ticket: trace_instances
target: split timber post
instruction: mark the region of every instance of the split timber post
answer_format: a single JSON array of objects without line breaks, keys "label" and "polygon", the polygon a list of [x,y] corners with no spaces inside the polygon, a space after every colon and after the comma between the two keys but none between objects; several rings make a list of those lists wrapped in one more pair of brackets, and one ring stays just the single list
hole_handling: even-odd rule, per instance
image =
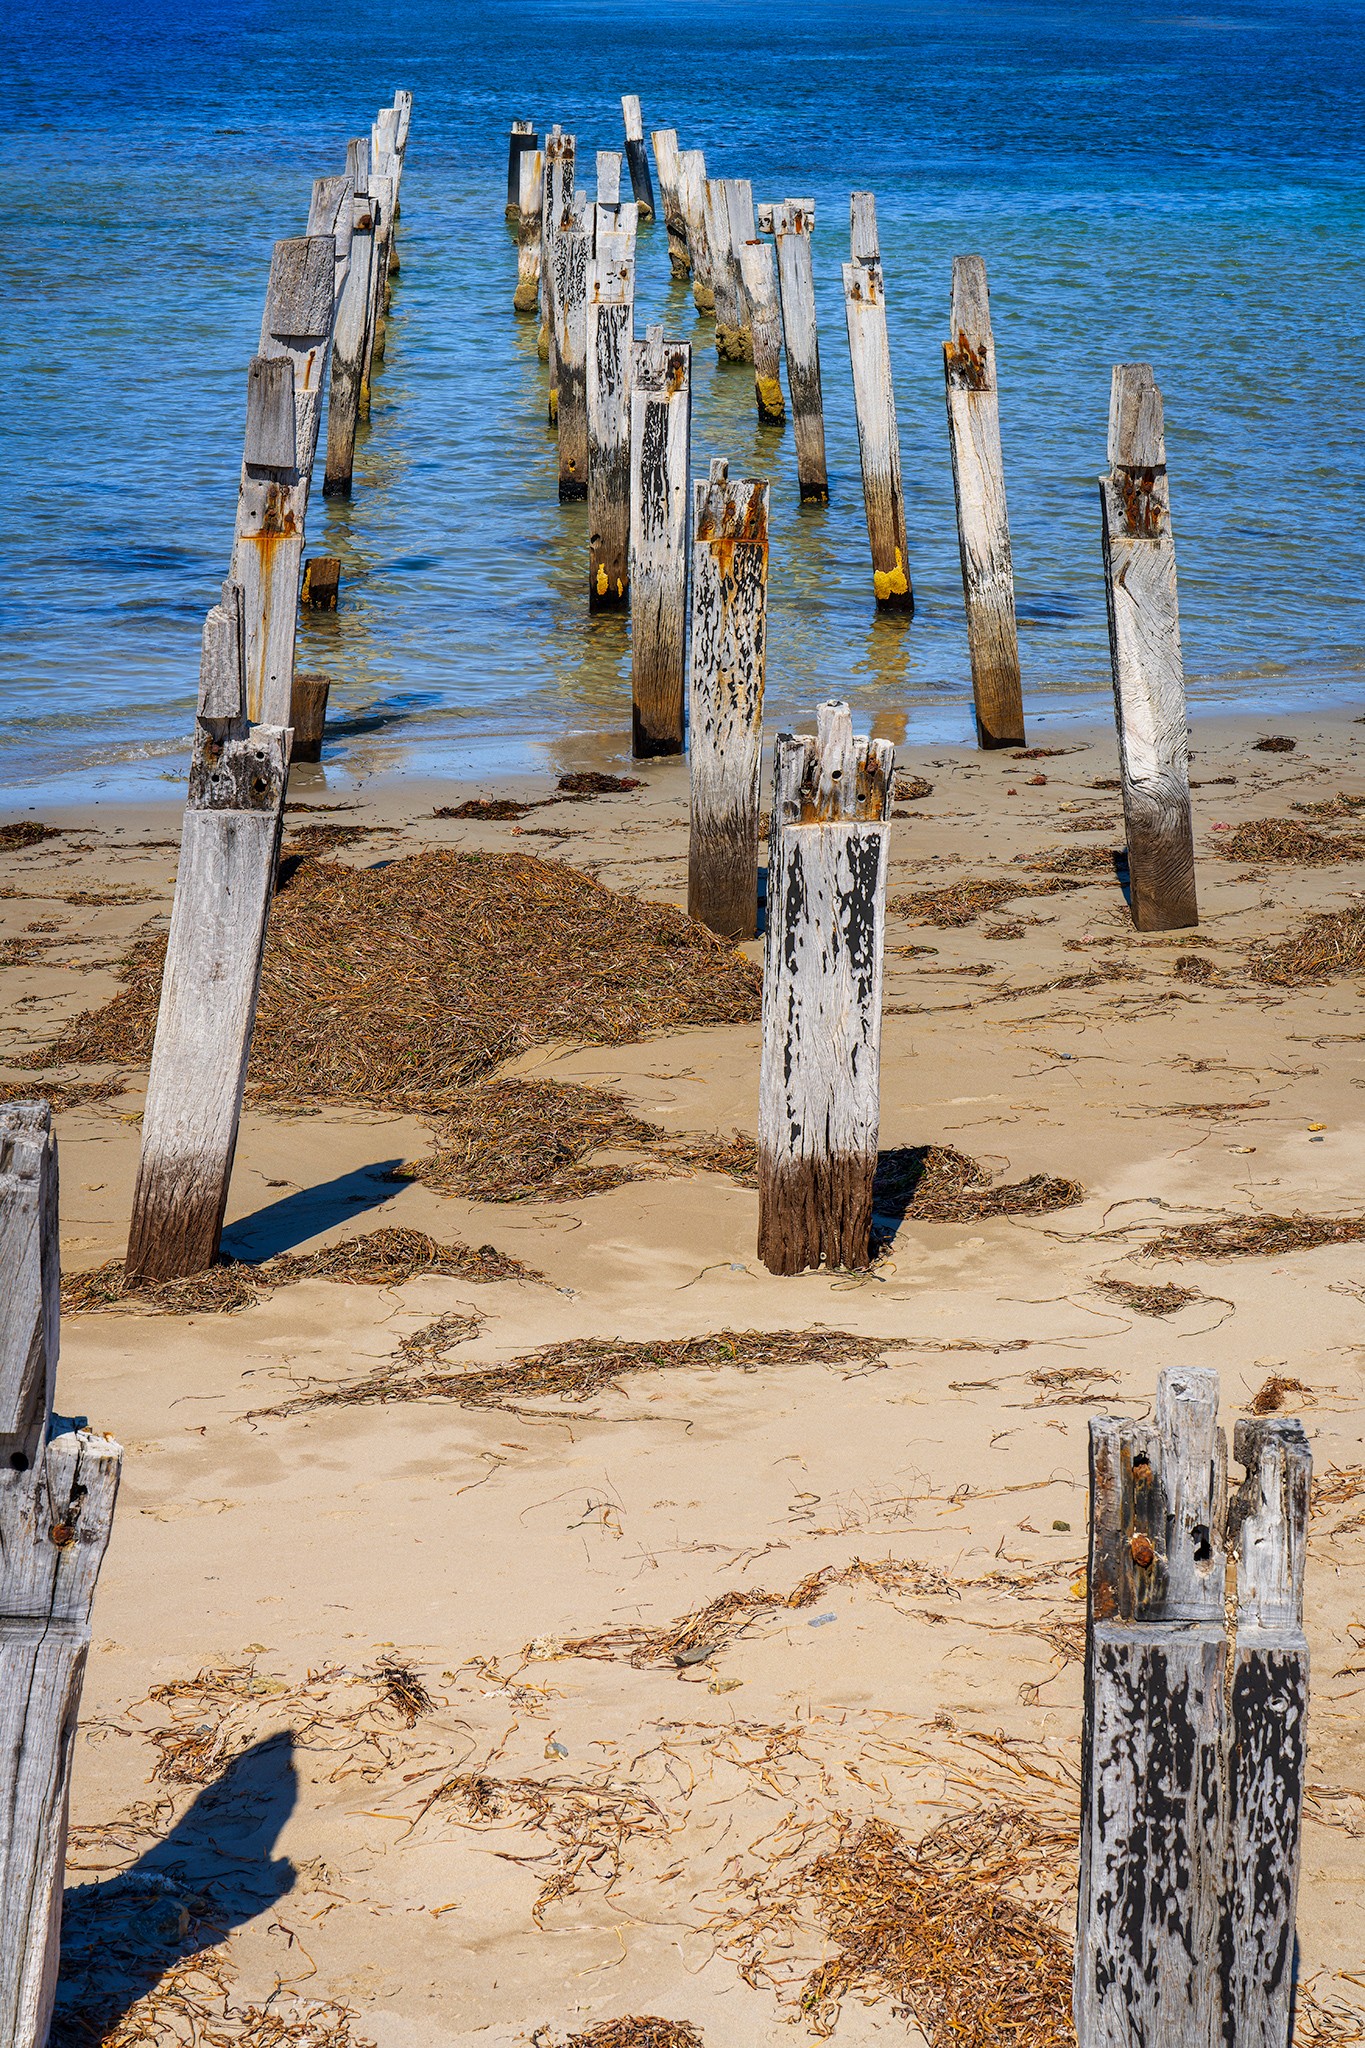
[{"label": "split timber post", "polygon": [[624,95],[622,101],[627,160],[634,198],[639,208],[641,218],[653,220],[656,210],[644,138],[641,105],[638,95]]},{"label": "split timber post", "polygon": [[560,502],[580,501],[588,496],[588,441],[586,369],[588,236],[582,195],[574,194],[552,242],[554,333],[557,380],[556,416],[558,435],[558,495]]},{"label": "split timber post", "polygon": [[355,443],[364,371],[374,243],[374,217],[368,193],[361,185],[352,199],[352,232],[346,277],[336,306],[328,396],[327,440],[323,495],[349,497],[352,489]]},{"label": "split timber post", "polygon": [[730,227],[729,260],[736,287],[740,320],[739,349],[741,358],[749,363],[755,360],[751,308],[743,274],[742,253],[747,243],[756,239],[757,231],[751,183],[744,179],[728,179],[723,182]]},{"label": "split timber post", "polygon": [[373,230],[373,240],[366,319],[366,332],[360,392],[360,416],[368,421],[371,411],[371,393],[374,363],[382,359],[384,348],[384,305],[387,286],[387,256],[392,237],[392,210],[394,198],[394,182],[390,177],[372,169],[367,186]]},{"label": "split timber post", "polygon": [[853,261],[842,269],[868,534],[872,558],[874,591],[879,606],[913,612],[914,602],[909,572],[898,431],[892,383],[882,267],[878,251],[873,195],[855,192],[851,205]]},{"label": "split timber post", "polygon": [[1012,566],[1000,433],[994,348],[985,263],[979,256],[965,256],[953,259],[949,341],[944,344],[947,413],[978,743],[985,750],[1026,744]]},{"label": "split timber post", "polygon": [[654,326],[631,349],[630,541],[633,752],[637,759],[681,753],[683,749],[686,658],[687,545],[692,351],[687,343],[664,340],[662,326]]},{"label": "split timber post", "polygon": [[717,355],[722,361],[745,361],[744,336],[746,311],[743,298],[737,258],[732,252],[730,208],[725,180],[707,179],[705,183],[705,211],[707,239],[711,260],[711,279],[715,322]]},{"label": "split timber post", "polygon": [[509,222],[514,222],[521,210],[521,161],[524,154],[537,148],[537,135],[535,123],[531,121],[513,120],[509,138],[506,215]]},{"label": "split timber post", "polygon": [[634,261],[626,251],[627,235],[598,230],[598,252],[589,265],[586,314],[586,404],[588,451],[589,609],[623,609],[629,604],[631,433],[630,373],[633,342]]},{"label": "split timber post", "polygon": [[775,751],[767,898],[759,1116],[759,1257],[772,1273],[793,1274],[818,1266],[861,1270],[871,1264],[872,1194],[878,1147],[880,1049],[888,831],[895,749],[882,739],[854,739],[848,704],[836,701],[819,707],[817,736],[779,735]]},{"label": "split timber post", "polygon": [[800,502],[828,502],[828,485],[811,242],[815,213],[813,200],[789,199],[758,208],[759,231],[773,233],[776,242],[782,328],[796,449]]},{"label": "split timber post", "polygon": [[204,1271],[216,1260],[235,1149],[279,845],[290,748],[290,731],[261,724],[247,730],[242,714],[241,635],[237,589],[230,582],[204,624],[198,728],[145,1108],[126,1267],[129,1278],[167,1279]]},{"label": "split timber post", "polygon": [[518,263],[517,282],[513,297],[513,309],[520,314],[532,314],[537,310],[540,296],[542,202],[544,159],[543,152],[538,148],[519,154]]},{"label": "split timber post", "polygon": [[[398,115],[394,107],[380,109],[372,128],[372,163],[375,174],[390,178],[392,186],[388,233],[383,237],[383,294],[381,311],[387,313],[391,296],[389,281],[400,269],[396,237],[394,231],[400,210],[400,189],[402,165],[396,142]],[[381,322],[379,352],[383,354],[383,328]]]},{"label": "split timber post", "polygon": [[552,426],[556,420],[558,397],[558,368],[555,342],[553,254],[555,236],[574,192],[576,137],[564,134],[557,124],[545,140],[542,203],[541,280],[541,354],[549,366],[548,417]]},{"label": "split timber post", "polygon": [[780,378],[782,331],[773,253],[766,242],[756,238],[742,244],[739,251],[741,278],[749,315],[755,378],[755,398],[759,420],[770,423],[782,423],[785,419],[785,408]]},{"label": "split timber post", "polygon": [[596,176],[595,203],[597,207],[614,210],[619,207],[622,158],[620,152],[608,151],[597,151],[596,156]]},{"label": "split timber post", "polygon": [[47,1101],[0,1105],[0,1412],[0,1813],[0,2041],[4,2048],[46,2048],[58,1971],[71,1760],[88,1649],[94,1589],[111,1530],[123,1454],[111,1437],[54,1421],[52,1406],[59,1341],[58,1161]]},{"label": "split timber post", "polygon": [[[1129,2048],[1138,2041],[1172,2048],[1289,2048],[1308,1683],[1302,1604],[1311,1457],[1300,1423],[1281,1418],[1237,1423],[1233,1453],[1247,1474],[1230,1504],[1215,1372],[1168,1367],[1159,1378],[1155,1423],[1096,1417],[1090,1427],[1091,1516],[1079,1891],[1074,2001],[1078,2048]],[[1225,1607],[1227,1550],[1237,1553],[1237,1639],[1230,1652]]]},{"label": "split timber post", "polygon": [[683,216],[692,273],[693,300],[698,311],[715,313],[712,261],[707,225],[705,157],[700,149],[679,152],[679,201]]},{"label": "split timber post", "polygon": [[314,180],[306,232],[308,236],[332,235],[335,243],[334,297],[339,301],[347,275],[354,224],[350,180],[345,174]]},{"label": "split timber post", "polygon": [[1188,763],[1188,733],[1161,393],[1148,364],[1116,366],[1113,371],[1108,446],[1110,471],[1099,479],[1111,657],[1133,921],[1140,931],[1184,930],[1198,923]]},{"label": "split timber post", "polygon": [[756,937],[760,779],[764,690],[769,486],[763,479],[729,479],[725,460],[712,460],[709,479],[694,485],[688,721],[690,800],[688,915],[722,937],[737,941]]},{"label": "split timber post", "polygon": [[651,140],[659,176],[660,195],[667,234],[671,273],[674,278],[687,278],[691,271],[687,226],[680,193],[681,170],[677,134],[673,128],[651,132]]},{"label": "split timber post", "polygon": [[275,245],[260,350],[249,367],[246,430],[231,574],[245,592],[247,711],[252,721],[281,726],[288,724],[306,513],[334,315],[335,243],[330,235],[281,241]]}]

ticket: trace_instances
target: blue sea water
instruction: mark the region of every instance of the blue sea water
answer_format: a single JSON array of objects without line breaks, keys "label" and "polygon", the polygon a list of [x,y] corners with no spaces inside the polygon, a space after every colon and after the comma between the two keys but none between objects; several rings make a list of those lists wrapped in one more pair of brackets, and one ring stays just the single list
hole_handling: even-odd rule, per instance
[{"label": "blue sea water", "polygon": [[[390,335],[349,503],[312,498],[308,550],[343,558],[342,610],[305,619],[299,661],[334,675],[332,762],[470,775],[596,759],[629,746],[628,641],[622,619],[587,615],[585,510],[559,506],[533,323],[511,313],[516,254],[502,218],[511,119],[576,131],[581,157],[621,144],[620,93],[640,93],[647,126],[673,126],[715,174],[749,176],[757,198],[812,195],[832,496],[828,509],[798,507],[791,433],[757,425],[749,370],[717,363],[710,327],[669,277],[663,224],[641,229],[636,313],[694,341],[693,470],[714,454],[773,481],[768,722],[775,729],[834,691],[852,695],[862,723],[896,738],[969,735],[969,689],[940,361],[953,254],[982,252],[991,282],[1026,694],[1035,709],[1097,706],[1109,680],[1096,502],[1112,363],[1150,359],[1165,393],[1187,677],[1193,698],[1271,707],[1361,692],[1365,677],[1359,531],[1362,363],[1359,256],[1365,157],[1365,21],[1361,4],[1231,0],[1206,12],[1184,0],[997,0],[755,6],[748,0],[297,0],[287,9],[254,0],[10,0],[5,34],[9,337],[0,585],[0,777],[13,804],[46,793],[165,791],[184,775],[201,621],[227,568],[246,382],[273,240],[302,230],[312,178],[342,168],[345,144],[401,84],[415,93]],[[839,279],[852,186],[878,196],[917,611],[912,623],[876,618],[871,593]]]}]

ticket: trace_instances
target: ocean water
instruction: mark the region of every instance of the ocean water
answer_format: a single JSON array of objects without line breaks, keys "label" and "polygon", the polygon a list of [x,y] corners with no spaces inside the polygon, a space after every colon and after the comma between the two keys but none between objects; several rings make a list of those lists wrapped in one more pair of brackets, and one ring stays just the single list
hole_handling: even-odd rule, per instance
[{"label": "ocean water", "polygon": [[[1186,669],[1192,700],[1273,708],[1362,692],[1365,644],[1358,537],[1362,362],[1359,263],[1365,157],[1365,10],[1358,4],[980,0],[977,6],[721,0],[386,0],[386,4],[202,0],[185,9],[128,0],[10,0],[4,174],[10,231],[5,504],[0,513],[0,781],[12,806],[55,795],[164,793],[184,779],[203,613],[214,600],[231,545],[245,388],[273,240],[303,230],[312,178],[342,168],[345,144],[401,84],[415,93],[389,340],[349,504],[312,497],[307,550],[343,558],[342,609],[304,619],[299,661],[335,677],[329,774],[394,769],[476,776],[625,756],[630,727],[626,622],[587,614],[585,508],[559,505],[534,324],[511,313],[516,253],[502,217],[511,119],[575,131],[581,156],[621,146],[620,93],[639,92],[647,126],[673,126],[716,175],[748,175],[758,199],[812,195],[832,503],[798,507],[791,432],[757,425],[749,368],[723,365],[685,287],[670,283],[662,221],[641,229],[635,314],[694,342],[693,472],[715,454],[773,481],[767,726],[775,731],[833,692],[851,696],[861,725],[903,740],[969,736],[971,706],[940,366],[953,254],[981,252],[990,272],[1026,700],[1052,717],[1103,704],[1108,665],[1095,477],[1103,463],[1110,365],[1150,359],[1165,395]],[[913,622],[877,618],[872,600],[840,286],[852,186],[877,193],[917,609]]]}]

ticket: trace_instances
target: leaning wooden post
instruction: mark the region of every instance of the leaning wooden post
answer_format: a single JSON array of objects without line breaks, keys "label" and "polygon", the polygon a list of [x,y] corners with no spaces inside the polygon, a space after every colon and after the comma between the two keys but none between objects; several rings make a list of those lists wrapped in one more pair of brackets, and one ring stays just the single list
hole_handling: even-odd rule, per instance
[{"label": "leaning wooden post", "polygon": [[586,398],[588,457],[589,605],[591,610],[620,609],[629,604],[630,484],[630,378],[633,337],[634,262],[625,251],[626,234],[598,230],[598,251],[589,266],[586,313]]},{"label": "leaning wooden post", "polygon": [[755,378],[755,397],[759,420],[780,424],[786,417],[780,377],[782,330],[773,253],[767,243],[755,238],[742,244],[739,251],[741,278],[749,315]]},{"label": "leaning wooden post", "polygon": [[537,135],[535,123],[531,121],[513,120],[509,140],[506,216],[509,222],[514,221],[520,213],[520,193],[521,161],[525,153],[537,148]]},{"label": "leaning wooden post", "polygon": [[109,1539],[121,1467],[121,1447],[106,1435],[65,1425],[53,1436],[52,1406],[59,1338],[58,1155],[47,1102],[0,1105],[0,1572],[0,1904],[0,2043],[5,2048],[46,2048],[58,1973],[70,1772],[90,1631],[90,1615],[96,1580]]},{"label": "leaning wooden post", "polygon": [[240,672],[234,677],[233,609],[229,586],[205,625],[199,723],[142,1128],[142,1144],[126,1263],[128,1277],[171,1278],[204,1270],[216,1260],[235,1149],[277,858],[289,757],[289,731],[260,724],[242,734]]},{"label": "leaning wooden post", "polygon": [[978,743],[983,749],[1025,745],[1025,737],[1012,564],[1000,436],[994,350],[985,264],[979,256],[954,258],[949,341],[944,344],[947,412]]},{"label": "leaning wooden post", "polygon": [[252,720],[282,726],[288,723],[306,512],[334,314],[335,247],[332,236],[315,236],[276,243],[259,354],[251,362],[248,377],[246,433],[231,574],[245,591],[247,703]]},{"label": "leaning wooden post", "polygon": [[587,292],[588,239],[582,195],[574,194],[552,242],[554,332],[557,375],[558,495],[561,502],[580,500],[588,496],[588,437],[586,380]]},{"label": "leaning wooden post", "polygon": [[1229,1690],[1228,1855],[1222,1938],[1224,2038],[1240,2048],[1289,2048],[1292,2012],[1309,1670],[1307,1643],[1303,1631],[1303,1588],[1312,1464],[1307,1438],[1297,1419],[1238,1420],[1234,1433],[1234,1457],[1247,1473],[1228,1514],[1230,1539],[1237,1544],[1237,1624]]},{"label": "leaning wooden post", "polygon": [[880,606],[913,612],[914,602],[909,572],[898,431],[892,383],[882,268],[877,248],[873,195],[855,193],[851,201],[854,261],[843,267],[846,313],[875,597]]},{"label": "leaning wooden post", "polygon": [[781,318],[796,449],[800,502],[827,502],[828,485],[811,242],[815,214],[814,201],[789,199],[758,208],[758,228],[774,235],[777,253]]},{"label": "leaning wooden post", "polygon": [[540,296],[542,198],[544,159],[543,152],[538,149],[519,153],[518,262],[517,282],[513,297],[513,308],[519,314],[533,314],[537,309]]},{"label": "leaning wooden post", "polygon": [[360,391],[360,416],[368,421],[371,411],[373,371],[376,360],[382,360],[385,334],[384,306],[387,272],[387,254],[392,236],[393,179],[372,169],[367,186],[373,236],[366,321],[366,332]]},{"label": "leaning wooden post", "polygon": [[871,1263],[872,1190],[877,1158],[881,1018],[888,824],[894,751],[887,741],[855,740],[846,703],[821,706],[816,737],[780,735],[776,746],[768,879],[759,1109],[759,1257],[772,1273],[791,1274],[819,1266],[860,1269]]},{"label": "leaning wooden post", "polygon": [[373,210],[367,193],[361,188],[351,200],[352,230],[347,272],[336,307],[328,397],[326,461],[323,488],[324,496],[351,496],[355,446],[364,364],[374,242]]},{"label": "leaning wooden post", "polygon": [[1188,734],[1161,394],[1148,364],[1114,367],[1109,426],[1109,472],[1100,479],[1103,545],[1112,668],[1133,922],[1142,931],[1185,929],[1198,923],[1188,764]]},{"label": "leaning wooden post", "polygon": [[688,700],[690,803],[688,916],[735,942],[756,936],[760,776],[764,687],[769,485],[761,479],[729,479],[725,460],[711,462],[709,480],[694,484],[691,621]]},{"label": "leaning wooden post", "polygon": [[624,95],[622,101],[627,158],[633,194],[642,218],[652,220],[655,216],[655,204],[644,138],[640,99],[634,95]]},{"label": "leaning wooden post", "polygon": [[715,307],[712,262],[707,226],[705,158],[702,150],[679,151],[679,201],[685,225],[687,245],[692,269],[692,288],[694,304],[699,311],[713,313]]},{"label": "leaning wooden post", "polygon": [[651,138],[659,179],[660,192],[667,235],[671,272],[675,278],[686,278],[691,273],[687,226],[680,193],[681,171],[677,135],[674,129],[652,131]]},{"label": "leaning wooden post", "polygon": [[688,486],[690,439],[691,353],[689,344],[664,340],[662,326],[654,326],[631,350],[630,564],[633,727],[633,752],[637,758],[676,754],[683,750],[686,637]]}]

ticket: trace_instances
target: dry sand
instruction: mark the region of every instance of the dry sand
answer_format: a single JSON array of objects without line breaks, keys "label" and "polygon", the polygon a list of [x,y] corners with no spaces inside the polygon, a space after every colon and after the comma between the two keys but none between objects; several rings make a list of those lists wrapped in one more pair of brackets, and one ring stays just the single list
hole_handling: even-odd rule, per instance
[{"label": "dry sand", "polygon": [[[1314,1669],[1302,1895],[1300,2043],[1365,2039],[1365,1765],[1357,1732],[1365,1666],[1365,1399],[1360,1246],[1181,1264],[1136,1256],[1157,1227],[1254,1210],[1359,1213],[1365,1169],[1365,1035],[1359,975],[1291,991],[1247,979],[1246,949],[1360,893],[1363,867],[1221,860],[1218,829],[1365,788],[1365,724],[1312,713],[1279,721],[1295,752],[1257,753],[1249,720],[1200,720],[1194,774],[1202,930],[1139,938],[1111,870],[1071,893],[1020,899],[959,929],[889,920],[882,1145],[952,1144],[1011,1181],[1039,1171],[1082,1181],[1085,1202],[1053,1214],[956,1225],[904,1223],[871,1274],[773,1279],[755,1261],[756,1197],[714,1173],[659,1177],[571,1203],[470,1204],[382,1174],[428,1148],[418,1117],[245,1112],[226,1240],[242,1256],[312,1248],[391,1222],[515,1255],[544,1280],[293,1286],[237,1315],[67,1317],[58,1401],[124,1441],[125,1479],[97,1603],[72,1801],[66,2009],[123,1974],[126,2041],[200,2040],[195,2012],[266,2003],[303,2034],[252,2021],[244,2038],[407,2048],[552,2040],[632,2012],[691,2020],[712,2048],[786,2041],[831,2017],[797,2010],[810,1969],[838,1951],[798,1873],[847,1829],[879,1816],[915,1842],[948,1817],[992,1809],[1008,1884],[1069,1936],[1080,1707],[1087,1416],[1147,1412],[1163,1364],[1217,1366],[1228,1425],[1272,1374],[1294,1379],[1322,1487],[1313,1523],[1307,1605]],[[8,1060],[116,989],[112,967],[132,934],[170,908],[176,814],[90,806],[45,843],[0,855]],[[1112,736],[1069,728],[1034,762],[939,746],[902,759],[934,792],[897,808],[892,895],[1023,871],[1016,855],[1121,844]],[[500,1362],[571,1337],[650,1341],[732,1330],[846,1331],[889,1341],[880,1359],[634,1372],[586,1399],[478,1409],[451,1399],[252,1413],[364,1375],[407,1335],[452,1311],[478,1320],[450,1361]],[[432,820],[467,791],[375,782],[338,794],[318,771],[295,773],[294,796],[389,829],[335,856],[365,863],[431,844],[524,851],[590,868],[610,887],[684,901],[686,770],[663,763],[638,792],[532,813],[518,825]],[[629,1047],[541,1046],[507,1071],[605,1085],[670,1130],[754,1131],[758,1032],[751,1026],[684,1031]],[[66,1269],[121,1253],[137,1156],[141,1073],[118,1096],[59,1115]],[[557,1655],[563,1640],[665,1625],[733,1590],[774,1595],[774,1604],[701,1629],[696,1662],[648,1661],[637,1640]],[[928,2039],[883,1987],[853,1985],[837,2025],[845,2044]],[[1139,1314],[1096,1289],[1106,1277],[1197,1291],[1174,1315]],[[987,1939],[954,1962],[975,1983],[995,1970]],[[1067,2038],[1062,1999],[1054,2025],[1010,2036],[1036,2045]],[[1192,982],[1174,964],[1194,952],[1221,978]],[[410,1707],[385,1662],[419,1677]]]}]

